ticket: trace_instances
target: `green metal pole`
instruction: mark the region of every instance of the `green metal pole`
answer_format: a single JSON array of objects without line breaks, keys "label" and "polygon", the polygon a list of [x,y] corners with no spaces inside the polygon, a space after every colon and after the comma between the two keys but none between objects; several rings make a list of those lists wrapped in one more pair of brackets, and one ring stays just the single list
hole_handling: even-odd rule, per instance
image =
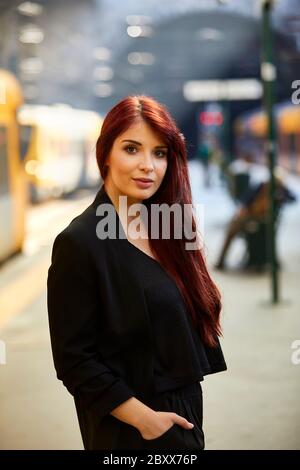
[{"label": "green metal pole", "polygon": [[272,303],[275,304],[279,302],[278,275],[278,271],[276,251],[275,215],[275,186],[274,169],[276,158],[276,144],[275,127],[274,112],[273,108],[274,104],[274,81],[276,77],[276,70],[272,60],[272,35],[270,21],[270,16],[273,4],[273,0],[263,0],[263,39],[261,72],[264,88],[264,104],[267,116],[268,127],[267,146],[267,152],[270,175],[269,194],[268,235],[268,245],[270,257],[271,284],[272,286]]}]

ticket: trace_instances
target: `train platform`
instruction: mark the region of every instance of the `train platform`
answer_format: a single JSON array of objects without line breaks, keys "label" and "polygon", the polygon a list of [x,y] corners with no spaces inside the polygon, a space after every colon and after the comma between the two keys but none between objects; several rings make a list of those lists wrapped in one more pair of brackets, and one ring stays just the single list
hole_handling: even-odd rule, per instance
[{"label": "train platform", "polygon": [[[300,449],[300,365],[292,362],[292,343],[300,338],[300,302],[299,289],[300,253],[299,249],[300,205],[300,180],[292,177],[289,182],[298,196],[297,202],[286,207],[278,235],[278,249],[282,266],[280,274],[280,303],[273,307],[271,303],[271,282],[268,274],[244,273],[235,268],[244,248],[241,239],[234,242],[228,260],[229,270],[224,272],[214,271],[213,265],[221,245],[225,227],[234,209],[233,203],[217,177],[213,178],[212,188],[204,189],[201,168],[197,162],[189,162],[194,202],[203,204],[205,248],[212,275],[223,295],[223,337],[221,342],[229,370],[205,378],[203,385],[204,411],[204,430],[207,449]],[[0,365],[0,449],[83,449],[72,397],[56,377],[51,354],[46,303],[46,280],[53,240],[55,236],[70,220],[93,200],[94,194],[82,191],[73,199],[48,203],[30,209],[27,226],[27,237],[24,254],[15,257],[0,268],[0,338],[6,349],[6,362]]]},{"label": "train platform", "polygon": [[[292,343],[296,340],[300,340],[300,301],[299,290],[300,256],[298,236],[300,224],[300,178],[290,175],[287,182],[289,188],[296,194],[297,202],[284,207],[277,242],[279,257],[282,268],[279,275],[279,304],[273,307],[271,303],[271,282],[269,274],[242,273],[237,267],[243,255],[244,247],[242,240],[237,239],[230,250],[228,258],[229,271],[221,272],[212,270],[213,277],[220,288],[223,298],[223,322],[224,336],[222,342],[228,365],[228,371],[206,377],[203,385],[204,403],[204,429],[206,433],[206,449],[300,449],[300,364],[292,363]],[[233,202],[216,177],[211,189],[205,191],[201,183],[201,170],[195,161],[191,163],[191,176],[194,200],[204,204],[204,240],[208,259],[211,267],[215,262],[222,243],[225,227],[235,208]]]}]

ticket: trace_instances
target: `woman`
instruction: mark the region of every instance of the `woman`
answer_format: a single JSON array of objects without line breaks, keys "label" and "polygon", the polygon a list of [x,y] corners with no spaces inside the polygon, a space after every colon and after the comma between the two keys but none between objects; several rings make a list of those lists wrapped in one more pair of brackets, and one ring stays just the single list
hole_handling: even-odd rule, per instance
[{"label": "woman", "polygon": [[[71,222],[55,239],[48,276],[48,310],[53,358],[58,377],[74,397],[80,428],[85,449],[204,449],[204,434],[202,428],[202,393],[201,382],[206,375],[227,369],[218,338],[221,334],[220,319],[220,295],[207,270],[201,248],[187,250],[186,243],[191,237],[174,235],[174,229],[184,220],[190,223],[195,233],[195,220],[191,210],[167,219],[166,210],[176,203],[179,209],[192,203],[184,139],[166,108],[149,96],[128,96],[112,108],[104,120],[96,148],[97,161],[103,183],[91,205]],[[163,231],[155,223],[151,210],[164,203]],[[150,237],[152,228],[158,230],[159,237]],[[163,232],[167,224],[171,232],[167,237]],[[140,209],[140,219],[133,210]]]}]

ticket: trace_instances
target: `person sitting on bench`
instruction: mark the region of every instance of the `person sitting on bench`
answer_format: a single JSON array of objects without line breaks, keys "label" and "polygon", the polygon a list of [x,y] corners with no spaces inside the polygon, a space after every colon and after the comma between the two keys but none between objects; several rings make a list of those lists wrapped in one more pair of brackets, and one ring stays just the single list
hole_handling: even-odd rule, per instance
[{"label": "person sitting on bench", "polygon": [[[215,264],[215,268],[221,270],[225,270],[225,259],[233,239],[238,235],[246,231],[246,224],[251,220],[262,221],[262,222],[267,220],[269,209],[269,181],[264,181],[249,188],[242,200],[239,207],[229,223],[225,236],[220,254],[217,263]],[[296,199],[295,195],[289,190],[285,184],[284,172],[280,167],[276,167],[274,172],[275,178],[275,185],[276,189],[275,194],[275,210],[277,215],[283,204],[289,202],[295,201]]]}]

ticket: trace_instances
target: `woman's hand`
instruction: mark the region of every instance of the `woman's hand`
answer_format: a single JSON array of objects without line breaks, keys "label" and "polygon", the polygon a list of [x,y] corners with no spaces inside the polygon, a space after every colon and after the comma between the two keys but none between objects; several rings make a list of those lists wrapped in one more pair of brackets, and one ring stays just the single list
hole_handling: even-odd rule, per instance
[{"label": "woman's hand", "polygon": [[192,429],[194,425],[187,420],[183,417],[173,412],[165,412],[155,411],[154,413],[148,416],[144,421],[138,428],[141,434],[144,439],[149,440],[157,438],[161,436],[171,428],[175,424],[179,425],[186,429]]},{"label": "woman's hand", "polygon": [[193,424],[183,417],[173,412],[165,412],[157,411],[146,405],[135,397],[131,397],[111,411],[110,414],[122,421],[135,427],[141,434],[144,439],[149,440],[157,438],[161,436],[171,428],[175,423],[186,429],[193,429]]}]

